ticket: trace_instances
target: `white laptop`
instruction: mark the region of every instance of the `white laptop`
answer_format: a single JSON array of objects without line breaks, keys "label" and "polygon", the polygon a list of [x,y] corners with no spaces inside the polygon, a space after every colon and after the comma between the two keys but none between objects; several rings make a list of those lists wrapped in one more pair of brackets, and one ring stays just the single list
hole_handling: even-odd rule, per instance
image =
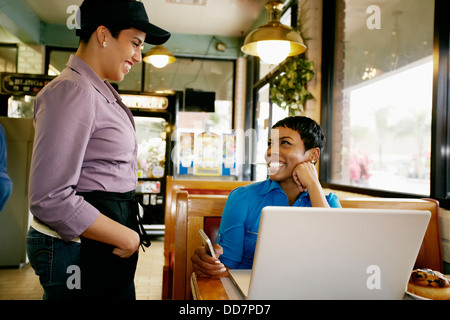
[{"label": "white laptop", "polygon": [[288,299],[402,299],[431,215],[428,211],[409,210],[317,208],[265,207],[262,212],[252,270],[230,270],[231,277],[236,283],[245,299]]}]

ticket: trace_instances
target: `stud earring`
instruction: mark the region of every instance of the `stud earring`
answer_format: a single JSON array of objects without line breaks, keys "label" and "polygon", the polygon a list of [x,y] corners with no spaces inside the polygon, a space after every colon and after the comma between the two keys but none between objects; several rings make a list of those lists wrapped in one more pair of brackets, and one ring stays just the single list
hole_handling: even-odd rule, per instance
[{"label": "stud earring", "polygon": [[102,43],[102,47],[105,48],[107,45],[106,41],[103,41]]}]

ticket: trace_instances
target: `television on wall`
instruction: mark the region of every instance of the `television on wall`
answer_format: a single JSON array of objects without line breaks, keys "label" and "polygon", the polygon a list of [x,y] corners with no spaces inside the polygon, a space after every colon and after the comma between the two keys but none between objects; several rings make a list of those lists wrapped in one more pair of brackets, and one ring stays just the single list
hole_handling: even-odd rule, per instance
[{"label": "television on wall", "polygon": [[212,91],[205,91],[190,89],[186,89],[185,92],[184,102],[184,106],[183,111],[190,112],[215,112],[215,97],[216,93]]}]

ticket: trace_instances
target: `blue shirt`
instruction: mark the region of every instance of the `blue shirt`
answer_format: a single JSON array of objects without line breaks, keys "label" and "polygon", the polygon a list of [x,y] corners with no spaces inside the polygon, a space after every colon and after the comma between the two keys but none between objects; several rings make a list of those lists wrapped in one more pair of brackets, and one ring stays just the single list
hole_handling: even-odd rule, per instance
[{"label": "blue shirt", "polygon": [[2,211],[4,206],[6,203],[12,192],[12,182],[10,178],[7,173],[7,154],[6,135],[3,127],[0,124],[0,211]]},{"label": "blue shirt", "polygon": [[[261,213],[262,209],[267,206],[289,206],[288,199],[281,187],[279,183],[269,179],[264,181],[237,188],[230,193],[224,209],[218,235],[217,242],[223,249],[223,255],[219,256],[223,264],[232,269],[251,269],[252,267]],[[307,191],[300,194],[300,195],[293,205],[295,207],[311,207],[311,202]],[[325,197],[331,207],[339,208],[341,206],[337,197],[333,192]]]}]

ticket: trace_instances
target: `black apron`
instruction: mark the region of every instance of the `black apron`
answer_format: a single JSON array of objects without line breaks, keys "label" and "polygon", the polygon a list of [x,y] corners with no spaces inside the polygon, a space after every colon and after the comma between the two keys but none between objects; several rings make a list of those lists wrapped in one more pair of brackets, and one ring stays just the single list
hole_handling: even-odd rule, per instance
[{"label": "black apron", "polygon": [[[88,239],[82,237],[81,244],[80,264],[81,274],[81,289],[83,292],[83,297],[89,299],[103,299],[107,300],[122,299],[135,299],[134,278],[138,257],[138,252],[134,253],[130,258],[121,258],[112,253],[114,246]],[[140,235],[141,241],[141,245],[148,247],[150,242],[140,220],[138,203],[137,202],[134,191],[124,193],[120,193],[97,191],[91,192],[78,192],[77,195],[83,196],[85,200],[96,208],[104,215],[136,231]]]}]

